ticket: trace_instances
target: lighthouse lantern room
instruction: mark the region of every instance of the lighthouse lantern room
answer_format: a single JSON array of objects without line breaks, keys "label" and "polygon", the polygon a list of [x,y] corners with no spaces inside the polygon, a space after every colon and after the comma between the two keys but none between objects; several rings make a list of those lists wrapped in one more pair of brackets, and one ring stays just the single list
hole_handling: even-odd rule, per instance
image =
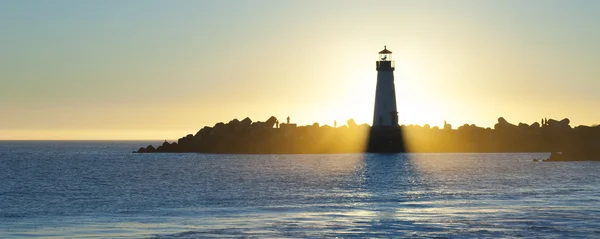
[{"label": "lighthouse lantern room", "polygon": [[391,56],[392,52],[388,50],[386,46],[384,46],[384,50],[380,51],[379,53],[379,57],[380,61],[391,61]]}]

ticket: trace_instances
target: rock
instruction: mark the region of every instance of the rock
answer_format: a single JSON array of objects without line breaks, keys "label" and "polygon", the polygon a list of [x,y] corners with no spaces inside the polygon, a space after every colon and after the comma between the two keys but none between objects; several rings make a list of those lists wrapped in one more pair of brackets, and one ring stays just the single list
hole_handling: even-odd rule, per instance
[{"label": "rock", "polygon": [[518,126],[511,124],[506,120],[502,117],[498,118],[498,123],[494,125],[494,129],[499,130],[509,130],[516,129]]},{"label": "rock", "polygon": [[548,119],[550,120],[546,120],[546,125],[553,126],[561,124],[559,122],[559,121],[552,119]]},{"label": "rock", "polygon": [[229,121],[228,125],[234,126],[240,123],[241,122],[237,119],[232,119],[234,120]]},{"label": "rock", "polygon": [[358,126],[354,120],[355,119],[350,118],[352,119],[347,120],[347,124],[349,128],[354,129],[352,128],[357,128]]},{"label": "rock", "polygon": [[137,153],[146,153],[146,149],[144,147],[140,147],[137,151]]},{"label": "rock", "polygon": [[527,130],[531,127],[527,124],[523,123],[519,123],[517,127],[521,130]]},{"label": "rock", "polygon": [[497,121],[498,121],[498,124],[509,124],[507,120],[502,117],[499,117]]},{"label": "rock", "polygon": [[461,126],[459,126],[457,130],[464,131],[462,130],[467,130],[471,127],[470,126],[469,124],[465,124]]},{"label": "rock", "polygon": [[221,122],[216,123],[213,127],[213,129],[221,128],[225,127],[225,123]]},{"label": "rock", "polygon": [[558,121],[553,119],[549,119],[547,122],[547,125],[552,128],[557,129],[564,130],[569,129],[571,128],[570,124],[569,126],[570,120],[566,118],[564,120]]},{"label": "rock", "polygon": [[277,119],[276,117],[272,116],[270,117],[269,117],[265,123],[266,123],[266,127],[271,128],[273,128],[278,120]]},{"label": "rock", "polygon": [[251,125],[252,121],[249,117],[247,117],[240,122],[242,125],[249,125],[247,126]]},{"label": "rock", "polygon": [[156,151],[156,150],[152,145],[148,145],[145,150],[146,153],[152,153]]},{"label": "rock", "polygon": [[210,132],[212,129],[212,127],[204,126],[206,127],[204,127],[196,133],[195,137],[197,138],[201,138],[206,136],[210,134]]}]

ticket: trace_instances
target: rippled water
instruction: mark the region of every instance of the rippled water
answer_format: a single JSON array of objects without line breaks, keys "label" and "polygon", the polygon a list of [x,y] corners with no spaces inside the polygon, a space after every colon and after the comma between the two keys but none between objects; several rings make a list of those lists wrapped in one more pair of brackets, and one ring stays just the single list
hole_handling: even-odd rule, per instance
[{"label": "rippled water", "polygon": [[111,238],[122,237],[132,238],[265,237],[451,237],[493,238],[502,237],[600,237],[600,164],[595,162],[534,163],[532,158],[545,158],[548,154],[402,154],[388,155],[366,154],[328,155],[221,155],[199,154],[130,154],[132,150],[149,142],[0,142],[0,238],[43,237]]}]

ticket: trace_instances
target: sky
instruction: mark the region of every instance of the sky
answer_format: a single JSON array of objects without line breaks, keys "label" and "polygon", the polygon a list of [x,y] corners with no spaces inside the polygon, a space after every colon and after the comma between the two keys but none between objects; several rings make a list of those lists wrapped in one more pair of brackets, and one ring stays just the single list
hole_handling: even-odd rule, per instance
[{"label": "sky", "polygon": [[572,126],[600,124],[600,116],[597,105],[600,100],[600,1],[511,0],[395,1],[248,1],[165,1],[143,0],[51,1],[7,0],[0,3],[0,139],[175,139],[220,122],[249,117],[255,121],[263,121],[273,115],[284,121],[287,116],[300,125],[317,123],[333,125],[335,119],[339,126],[351,117],[358,123],[372,123],[376,76],[375,62],[384,45],[393,52],[396,68],[394,73],[400,124],[442,126],[445,120],[456,128],[466,123],[491,128],[500,116],[515,124],[539,122],[543,117],[556,119],[569,118]]}]

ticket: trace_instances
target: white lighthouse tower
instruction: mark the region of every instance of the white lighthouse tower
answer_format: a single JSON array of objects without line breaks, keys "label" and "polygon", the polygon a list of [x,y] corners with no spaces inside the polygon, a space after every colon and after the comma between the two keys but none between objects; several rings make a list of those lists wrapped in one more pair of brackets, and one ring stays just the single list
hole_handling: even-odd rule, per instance
[{"label": "white lighthouse tower", "polygon": [[394,78],[393,72],[395,67],[391,57],[392,52],[390,51],[384,46],[384,50],[379,52],[379,58],[376,62],[376,68],[378,72],[377,76],[377,80],[375,101],[373,123],[373,127],[398,127],[398,116],[395,91]]}]

